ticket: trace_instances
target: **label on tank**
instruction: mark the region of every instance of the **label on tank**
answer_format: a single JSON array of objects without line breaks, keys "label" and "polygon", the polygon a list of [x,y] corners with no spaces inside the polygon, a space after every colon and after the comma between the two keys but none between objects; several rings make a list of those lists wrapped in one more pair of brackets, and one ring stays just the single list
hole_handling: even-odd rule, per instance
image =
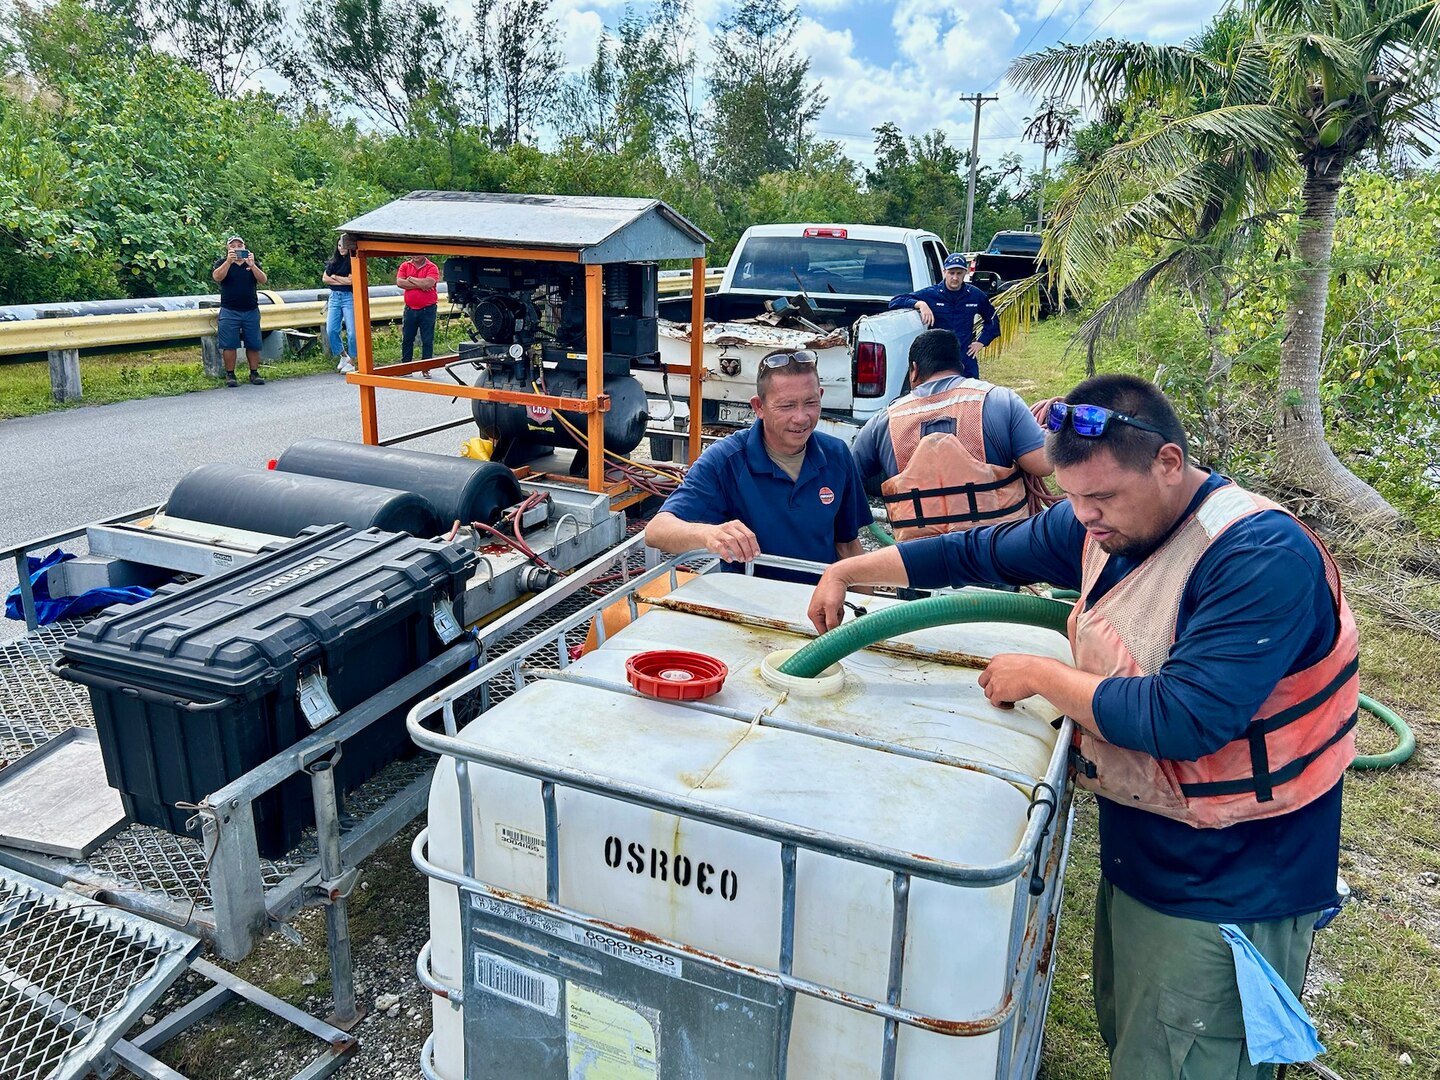
[{"label": "label on tank", "polygon": [[682,961],[677,957],[628,939],[612,937],[586,927],[572,927],[575,933],[574,940],[578,943],[603,952],[611,956],[655,972],[678,978],[682,973]]},{"label": "label on tank", "polygon": [[501,823],[495,825],[496,841],[500,846],[526,854],[544,858],[546,850],[545,840],[543,836]]},{"label": "label on tank", "polygon": [[658,1075],[658,1049],[659,1013],[652,1009],[640,1009],[598,993],[567,979],[566,984],[566,1025],[568,1076],[574,1080],[654,1080]]},{"label": "label on tank", "polygon": [[476,983],[479,988],[510,1001],[554,1016],[558,1016],[559,984],[557,979],[544,973],[520,966],[502,957],[487,952],[476,952],[474,956],[476,972]]},{"label": "label on tank", "polygon": [[675,978],[683,977],[683,963],[680,958],[635,941],[603,933],[591,928],[560,921],[546,914],[481,895],[473,895],[470,899],[475,910],[521,924],[560,940],[584,946],[640,967]]}]

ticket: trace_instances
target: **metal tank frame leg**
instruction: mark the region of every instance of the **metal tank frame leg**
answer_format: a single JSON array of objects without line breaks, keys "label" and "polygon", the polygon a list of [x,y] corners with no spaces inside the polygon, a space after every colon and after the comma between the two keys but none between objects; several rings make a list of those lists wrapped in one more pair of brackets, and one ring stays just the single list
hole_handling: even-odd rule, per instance
[{"label": "metal tank frame leg", "polygon": [[358,1006],[356,998],[347,899],[357,880],[358,869],[345,869],[341,846],[337,795],[334,769],[341,757],[342,749],[338,744],[330,754],[303,763],[311,781],[321,868],[321,879],[315,887],[319,900],[325,907],[334,1010],[327,1018],[327,1022],[345,1030],[352,1030],[368,1011]]},{"label": "metal tank frame leg", "polygon": [[192,970],[214,984],[210,990],[162,1020],[138,1038],[117,1042],[110,1053],[130,1071],[149,1080],[188,1080],[184,1075],[154,1058],[154,1051],[232,1001],[244,1000],[264,1010],[282,1021],[306,1032],[327,1045],[323,1052],[291,1076],[289,1080],[321,1080],[334,1074],[358,1050],[359,1042],[347,1032],[321,1020],[205,960],[197,959],[190,965]]}]

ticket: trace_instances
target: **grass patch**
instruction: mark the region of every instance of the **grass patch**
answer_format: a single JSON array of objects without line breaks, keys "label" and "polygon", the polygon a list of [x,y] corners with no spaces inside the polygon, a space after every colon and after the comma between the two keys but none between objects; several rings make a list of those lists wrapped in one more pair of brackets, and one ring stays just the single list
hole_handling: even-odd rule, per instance
[{"label": "grass patch", "polygon": [[1030,332],[1021,337],[1011,349],[993,359],[986,353],[980,357],[981,377],[990,382],[1012,388],[1027,402],[1064,395],[1085,377],[1083,348],[1070,346],[1078,322],[1070,317],[1055,317],[1033,324]]}]

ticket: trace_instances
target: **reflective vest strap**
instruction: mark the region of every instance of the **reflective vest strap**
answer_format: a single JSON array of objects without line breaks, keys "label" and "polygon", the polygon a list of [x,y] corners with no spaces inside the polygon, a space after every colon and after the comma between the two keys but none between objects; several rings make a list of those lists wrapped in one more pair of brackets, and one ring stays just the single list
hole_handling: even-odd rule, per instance
[{"label": "reflective vest strap", "polygon": [[[1281,785],[1298,777],[1305,769],[1348,735],[1357,722],[1358,712],[1353,712],[1346,722],[1319,748],[1292,761],[1278,771],[1267,773],[1268,787]],[[1181,784],[1180,790],[1188,798],[1241,794],[1257,792],[1260,786],[1255,777],[1204,783]]]},{"label": "reflective vest strap", "polygon": [[[913,489],[881,496],[886,505],[892,529],[962,523],[977,523],[1011,515],[1027,505],[1029,495],[1023,493],[1019,500],[1007,506],[985,511],[979,509],[976,494],[1002,489],[1013,483],[1020,474],[1018,469],[1003,478],[992,482],[930,489]],[[927,516],[923,510],[922,499],[947,496],[966,496],[968,503],[968,512],[935,517]],[[895,517],[894,508],[889,504],[911,504],[913,517],[906,519]]]},{"label": "reflective vest strap", "polygon": [[[1269,717],[1252,720],[1245,734],[1250,753],[1252,776],[1248,780],[1182,785],[1180,790],[1188,796],[1220,795],[1253,790],[1259,803],[1273,800],[1275,787],[1303,771],[1304,765],[1287,776],[1293,765],[1272,773],[1269,766],[1267,736],[1308,715],[1321,707],[1358,674],[1358,656],[1347,662],[1324,688],[1307,698]],[[1350,729],[1345,725],[1340,735],[1330,740],[1318,751],[1301,759],[1306,765]],[[1226,785],[1250,785],[1233,788]]]},{"label": "reflective vest strap", "polygon": [[1268,750],[1264,731],[1260,725],[1252,722],[1247,731],[1247,740],[1249,749],[1256,802],[1268,802],[1274,800],[1273,778],[1270,769]]},{"label": "reflective vest strap", "polygon": [[[1028,495],[1007,506],[987,511],[978,510],[973,488],[949,488],[928,492],[907,492],[902,495],[884,497],[886,502],[913,502],[915,517],[901,520],[891,514],[890,521],[892,528],[901,528],[969,522],[977,523],[1014,514],[1028,504]],[[970,506],[968,513],[932,517],[924,515],[920,501],[920,496],[933,496],[939,494],[968,494]]]},{"label": "reflective vest strap", "polygon": [[1016,469],[1006,476],[989,483],[960,485],[933,489],[910,489],[903,492],[880,496],[884,502],[906,502],[922,498],[985,492],[1002,489],[1012,483],[1020,474],[1020,470]]},{"label": "reflective vest strap", "polygon": [[1258,729],[1262,735],[1267,735],[1284,727],[1317,708],[1337,692],[1358,673],[1358,656],[1344,666],[1325,688],[1308,698],[1270,717],[1252,721],[1252,727]]}]

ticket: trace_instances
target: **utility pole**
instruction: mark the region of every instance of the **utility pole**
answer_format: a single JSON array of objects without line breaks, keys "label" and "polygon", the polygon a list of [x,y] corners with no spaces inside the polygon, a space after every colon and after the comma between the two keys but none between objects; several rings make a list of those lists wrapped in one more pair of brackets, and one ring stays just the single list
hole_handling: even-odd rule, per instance
[{"label": "utility pole", "polygon": [[1047,139],[1043,146],[1042,157],[1042,166],[1040,174],[1037,213],[1037,232],[1043,233],[1044,225],[1044,207],[1046,178],[1048,166],[1048,156],[1050,149],[1050,143]]},{"label": "utility pole", "polygon": [[971,248],[971,239],[973,219],[973,209],[978,159],[979,128],[981,107],[985,102],[998,100],[997,96],[985,96],[981,94],[961,95],[960,101],[973,102],[975,110],[970,160],[966,215],[962,250],[968,252]]}]

